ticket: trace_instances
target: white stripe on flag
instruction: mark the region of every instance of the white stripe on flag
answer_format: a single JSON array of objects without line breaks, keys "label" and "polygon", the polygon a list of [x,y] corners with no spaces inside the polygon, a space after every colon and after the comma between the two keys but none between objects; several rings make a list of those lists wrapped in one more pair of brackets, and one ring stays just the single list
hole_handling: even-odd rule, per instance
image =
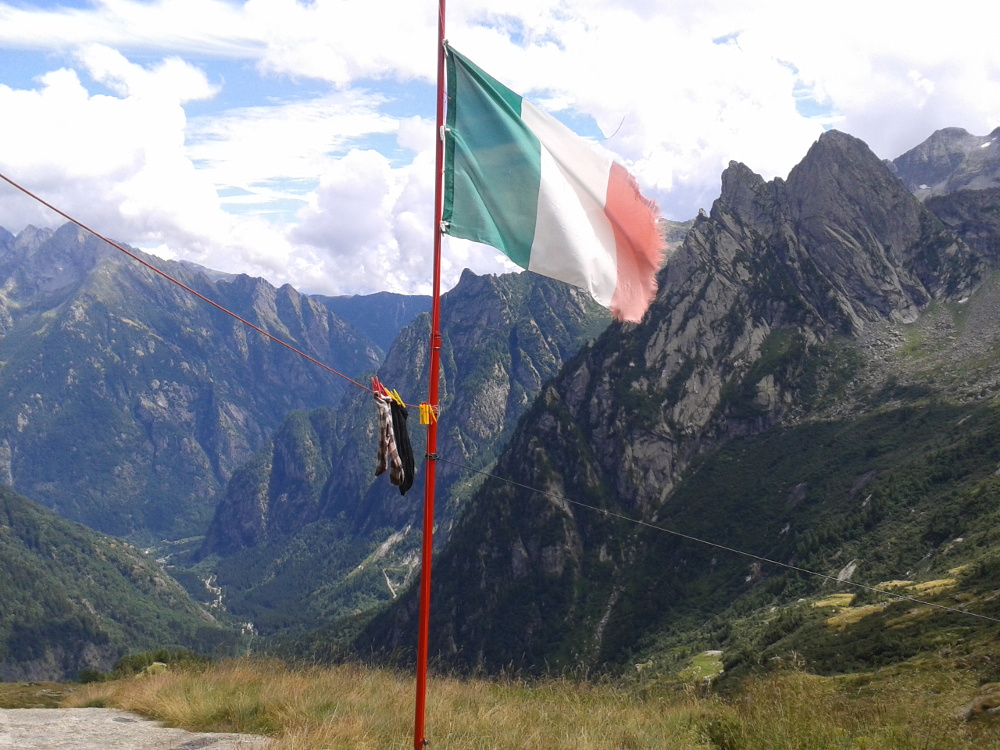
[{"label": "white stripe on flag", "polygon": [[600,304],[610,306],[617,280],[617,260],[614,232],[604,211],[612,160],[601,156],[588,144],[561,123],[522,99],[522,120],[540,141],[541,180],[534,237],[528,269],[587,289]]}]

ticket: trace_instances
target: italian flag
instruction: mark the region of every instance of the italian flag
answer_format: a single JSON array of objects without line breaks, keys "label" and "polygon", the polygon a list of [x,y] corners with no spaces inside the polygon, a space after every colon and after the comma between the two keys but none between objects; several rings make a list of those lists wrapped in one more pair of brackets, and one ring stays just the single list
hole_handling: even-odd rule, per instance
[{"label": "italian flag", "polygon": [[621,320],[640,321],[656,292],[655,275],[663,256],[655,205],[640,195],[636,182],[623,167],[598,152],[564,125],[527,102],[450,47],[448,51],[448,103],[442,224],[446,234],[494,246],[522,268],[581,287]]}]

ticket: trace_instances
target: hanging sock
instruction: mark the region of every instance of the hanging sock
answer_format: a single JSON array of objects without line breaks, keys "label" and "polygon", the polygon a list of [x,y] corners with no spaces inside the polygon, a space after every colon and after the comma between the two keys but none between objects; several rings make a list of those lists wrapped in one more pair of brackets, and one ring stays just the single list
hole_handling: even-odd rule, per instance
[{"label": "hanging sock", "polygon": [[414,480],[415,464],[407,426],[408,410],[398,397],[390,402],[392,427],[395,443],[395,447],[401,462],[403,473],[402,481],[398,483],[401,495],[405,495],[406,491],[411,488]]},{"label": "hanging sock", "polygon": [[388,467],[390,482],[394,485],[399,485],[403,482],[405,475],[403,464],[399,454],[393,428],[393,419],[391,407],[393,403],[391,396],[374,393],[378,422],[377,457],[375,475],[380,476]]}]

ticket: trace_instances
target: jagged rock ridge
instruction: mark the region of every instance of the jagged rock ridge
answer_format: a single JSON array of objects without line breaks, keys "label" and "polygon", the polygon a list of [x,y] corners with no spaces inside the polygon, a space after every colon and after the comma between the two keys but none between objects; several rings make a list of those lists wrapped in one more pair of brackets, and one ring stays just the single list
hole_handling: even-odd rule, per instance
[{"label": "jagged rock ridge", "polygon": [[[660,276],[660,292],[645,320],[637,327],[614,325],[591,347],[585,349],[539,397],[498,462],[497,474],[550,493],[543,496],[492,480],[475,497],[435,568],[434,651],[452,662],[496,668],[511,664],[529,669],[599,660],[604,632],[629,595],[629,579],[642,553],[629,526],[570,505],[567,498],[654,523],[663,511],[683,472],[697,459],[738,438],[757,435],[777,423],[803,414],[850,376],[850,362],[835,362],[836,342],[885,321],[910,322],[933,300],[956,300],[968,294],[981,280],[985,265],[902,185],[861,141],[836,131],[824,134],[786,180],[767,182],[735,162],[724,172],[722,194],[708,217],[700,218]],[[412,595],[375,620],[361,642],[393,649],[412,638],[415,601]],[[817,355],[828,357],[827,367],[816,367]]]}]

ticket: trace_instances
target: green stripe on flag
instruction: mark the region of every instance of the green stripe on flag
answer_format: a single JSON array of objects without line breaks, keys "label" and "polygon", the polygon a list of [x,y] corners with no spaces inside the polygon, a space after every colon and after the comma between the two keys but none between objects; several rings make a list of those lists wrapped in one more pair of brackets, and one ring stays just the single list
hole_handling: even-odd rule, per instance
[{"label": "green stripe on flag", "polygon": [[448,53],[448,103],[443,220],[450,235],[490,245],[502,251],[515,263],[527,269],[535,230],[538,194],[541,175],[539,141],[521,120],[521,97],[508,89],[449,46]]}]

